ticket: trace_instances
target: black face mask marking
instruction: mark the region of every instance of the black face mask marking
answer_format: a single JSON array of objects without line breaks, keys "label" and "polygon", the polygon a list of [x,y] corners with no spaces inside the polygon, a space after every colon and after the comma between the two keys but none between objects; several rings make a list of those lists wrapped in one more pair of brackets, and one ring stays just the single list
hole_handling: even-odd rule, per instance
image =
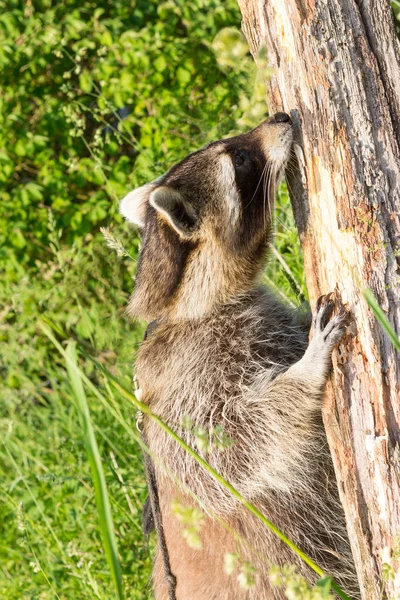
[{"label": "black face mask marking", "polygon": [[171,313],[197,316],[210,309],[213,305],[249,288],[262,266],[271,231],[271,216],[279,169],[283,167],[289,151],[291,135],[289,123],[274,123],[270,119],[249,133],[215,142],[188,156],[147,187],[142,188],[143,195],[132,195],[132,207],[127,201],[121,205],[121,213],[134,223],[143,222],[143,246],[138,267],[135,292],[130,304],[130,313],[151,319]]}]

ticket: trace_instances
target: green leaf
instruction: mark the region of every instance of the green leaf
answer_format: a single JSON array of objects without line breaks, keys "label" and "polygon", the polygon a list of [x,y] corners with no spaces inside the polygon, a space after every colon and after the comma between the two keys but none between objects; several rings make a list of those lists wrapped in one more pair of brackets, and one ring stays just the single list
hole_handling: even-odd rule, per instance
[{"label": "green leaf", "polygon": [[80,74],[79,79],[79,84],[81,89],[86,93],[90,93],[92,89],[93,85],[92,77],[91,76],[89,72],[90,71],[85,70]]},{"label": "green leaf", "polygon": [[20,139],[19,138],[14,147],[14,151],[16,155],[20,157],[24,157],[26,154],[26,140]]},{"label": "green leaf", "polygon": [[11,244],[11,245],[15,247],[16,248],[21,249],[25,247],[26,245],[26,241],[20,230],[17,229],[10,233],[9,239]]},{"label": "green leaf", "polygon": [[161,55],[157,57],[153,64],[156,71],[161,72],[165,70],[167,66],[166,60],[165,59],[163,55]]},{"label": "green leaf", "polygon": [[400,339],[393,328],[385,314],[379,305],[371,290],[367,288],[362,289],[362,293],[368,304],[382,328],[386,333],[397,351],[400,352]]},{"label": "green leaf", "polygon": [[29,182],[25,187],[26,190],[29,196],[34,200],[41,201],[43,198],[43,187],[33,182]]},{"label": "green leaf", "polygon": [[324,598],[329,598],[330,591],[332,586],[332,577],[326,577],[317,581],[316,586],[317,588],[321,589],[323,599]]},{"label": "green leaf", "polygon": [[102,45],[110,47],[113,43],[113,40],[110,32],[106,30],[106,31],[103,32],[100,37],[99,40]]},{"label": "green leaf", "polygon": [[185,85],[191,81],[192,76],[190,72],[186,69],[180,66],[177,70],[177,80],[183,85]]}]

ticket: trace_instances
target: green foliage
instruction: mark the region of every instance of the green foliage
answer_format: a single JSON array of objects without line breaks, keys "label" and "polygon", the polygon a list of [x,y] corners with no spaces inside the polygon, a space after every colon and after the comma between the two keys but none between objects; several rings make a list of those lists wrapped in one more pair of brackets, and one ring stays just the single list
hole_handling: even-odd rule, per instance
[{"label": "green foliage", "polygon": [[[275,566],[270,568],[270,579],[273,586],[279,589],[283,589],[288,600],[334,600],[330,593],[332,583],[332,579],[328,577],[318,580],[314,587],[307,583],[306,579],[297,573],[295,565],[285,565],[282,567]],[[344,594],[339,597],[348,597]]]},{"label": "green foliage", "polygon": [[[41,371],[48,377],[48,402],[33,398],[18,402],[11,396],[2,405],[0,463],[1,467],[0,506],[0,594],[2,598],[14,599],[29,598],[100,598],[107,599],[115,596],[102,547],[91,474],[81,429],[75,406],[69,395],[69,384],[62,364],[55,356],[50,364],[45,364]],[[128,598],[143,599],[142,590],[146,589],[150,565],[150,556],[143,542],[140,527],[140,517],[145,495],[141,458],[132,439],[118,421],[110,420],[109,415],[90,396],[90,408],[96,431],[108,491],[110,498],[120,553],[123,558],[123,572],[124,588]],[[128,410],[121,411],[128,423],[133,418]]]},{"label": "green foliage", "polygon": [[[129,387],[135,348],[144,334],[142,324],[130,325],[122,314],[133,286],[139,239],[118,215],[118,201],[132,188],[158,176],[175,162],[208,141],[254,126],[264,117],[262,73],[257,74],[238,30],[239,12],[235,0],[116,1],[7,0],[0,10],[0,339],[2,347],[0,369],[0,596],[12,600],[24,598],[105,599],[116,597],[102,544],[92,479],[79,418],[62,359],[37,326],[44,314],[62,341],[65,335],[76,340]],[[143,541],[140,522],[145,490],[140,452],[128,429],[135,426],[132,407],[121,405],[108,388],[116,406],[112,417],[93,392],[87,396],[111,504],[122,567],[123,587],[128,598],[141,600],[148,584],[151,554]],[[301,262],[287,197],[283,191],[279,203],[277,247],[304,293]],[[275,259],[268,274],[294,303],[299,299]],[[108,384],[86,359],[81,366],[94,385]],[[222,432],[214,432],[215,443],[227,444]]]},{"label": "green foliage", "polygon": [[[7,249],[6,272],[8,278],[14,278],[14,263],[32,268],[43,256],[43,245],[48,247],[47,208],[52,207],[56,228],[63,230],[63,240],[82,246],[86,235],[93,234],[99,224],[119,219],[117,209],[118,201],[126,191],[156,176],[190,150],[233,129],[241,113],[239,103],[250,72],[255,71],[249,57],[238,62],[239,68],[221,70],[210,45],[215,36],[223,27],[238,23],[238,10],[233,0],[227,2],[198,0],[190,3],[140,0],[134,4],[68,0],[64,2],[9,2],[7,10],[0,15],[0,35],[4,44],[0,59],[1,84],[0,139],[0,172],[2,213],[0,219],[0,245]],[[230,54],[229,44],[224,43],[225,56]]]}]

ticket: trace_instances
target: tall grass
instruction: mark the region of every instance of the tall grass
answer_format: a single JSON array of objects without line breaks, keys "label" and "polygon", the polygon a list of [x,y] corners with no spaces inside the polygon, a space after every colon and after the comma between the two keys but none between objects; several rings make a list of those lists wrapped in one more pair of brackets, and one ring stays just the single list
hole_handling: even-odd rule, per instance
[{"label": "tall grass", "polygon": [[[110,600],[118,597],[107,560],[96,505],[96,493],[76,401],[73,396],[64,362],[32,322],[27,327],[17,322],[12,324],[9,346],[2,345],[2,358],[15,360],[15,378],[4,381],[1,387],[0,416],[0,597],[9,600],[23,600],[27,598],[74,600]],[[146,493],[140,449],[128,426],[134,428],[131,408],[120,406],[112,391],[109,396],[117,418],[113,418],[91,392],[87,397],[114,521],[113,531],[122,557],[121,576],[126,597],[136,600],[152,596],[147,592],[152,560],[152,543],[146,545],[141,532],[141,516]],[[91,317],[97,322],[96,331],[90,329],[95,344],[77,335],[80,341],[129,385],[134,350],[143,333],[141,326],[130,330],[114,318],[110,307],[103,312],[91,310]],[[65,284],[55,285],[52,294],[66,304],[66,289],[73,291],[82,279],[72,282],[69,276]],[[19,301],[24,300],[27,311],[29,306],[27,298],[39,288],[28,283],[24,292],[21,284]],[[54,312],[56,335],[63,339],[61,307]],[[88,362],[83,365],[90,378],[99,384],[99,375]],[[122,306],[126,300],[122,294],[115,306]],[[26,370],[32,365],[38,373]],[[0,329],[0,337],[5,327],[4,322]],[[102,337],[108,334],[103,347]],[[26,320],[33,318],[26,313]]]}]

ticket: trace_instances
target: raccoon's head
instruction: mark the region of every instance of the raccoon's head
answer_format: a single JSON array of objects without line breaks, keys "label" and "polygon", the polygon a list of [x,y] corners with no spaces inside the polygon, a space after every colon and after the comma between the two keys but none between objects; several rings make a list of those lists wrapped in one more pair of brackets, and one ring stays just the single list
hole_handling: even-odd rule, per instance
[{"label": "raccoon's head", "polygon": [[131,314],[149,320],[165,317],[173,319],[200,317],[215,309],[218,305],[229,302],[252,288],[262,268],[271,231],[272,210],[276,189],[288,159],[292,142],[292,130],[290,118],[286,113],[278,113],[248,133],[215,142],[190,155],[161,177],[131,192],[121,201],[120,210],[127,220],[139,226],[142,231],[142,249],[140,253],[135,288],[128,309]]}]

